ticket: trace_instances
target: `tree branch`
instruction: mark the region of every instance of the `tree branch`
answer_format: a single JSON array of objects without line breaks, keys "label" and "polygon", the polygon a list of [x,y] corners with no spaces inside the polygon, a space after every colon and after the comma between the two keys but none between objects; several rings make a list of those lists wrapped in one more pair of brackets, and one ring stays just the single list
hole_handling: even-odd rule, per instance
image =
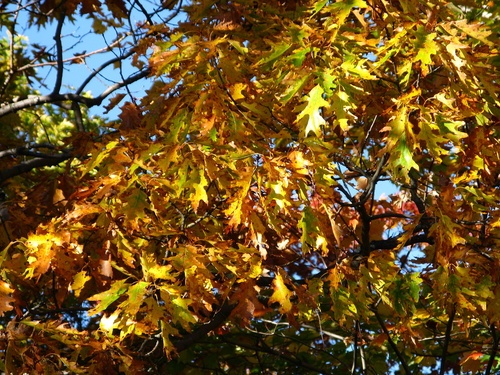
[{"label": "tree branch", "polygon": [[371,251],[370,233],[371,219],[366,210],[365,206],[363,201],[357,208],[358,213],[359,213],[362,225],[361,232],[361,241],[360,245],[361,249],[361,254],[364,256],[368,256]]},{"label": "tree branch", "polygon": [[209,322],[201,326],[194,331],[180,339],[174,342],[177,353],[179,353],[185,350],[198,342],[206,336],[212,331],[222,325],[228,318],[236,305],[231,305],[227,302],[225,302]]},{"label": "tree branch", "polygon": [[74,113],[75,121],[76,126],[79,132],[84,132],[85,130],[83,122],[83,117],[79,103],[75,101],[73,101],[71,107]]},{"label": "tree branch", "polygon": [[40,153],[36,153],[32,151],[29,150],[34,149],[39,149],[41,148],[52,149],[56,148],[53,145],[49,144],[34,144],[27,147],[19,147],[0,151],[0,158],[6,157],[9,156],[26,156],[45,157],[50,155]]},{"label": "tree branch", "polygon": [[411,217],[407,215],[394,212],[386,212],[384,213],[375,215],[371,215],[370,217],[372,221],[375,220],[389,218],[394,218],[411,219]]},{"label": "tree branch", "polygon": [[89,108],[101,104],[105,98],[115,91],[130,84],[148,76],[150,73],[150,69],[145,69],[135,74],[128,77],[128,78],[109,87],[98,96],[93,98],[89,98],[79,95],[71,93],[63,94],[54,94],[35,96],[30,96],[26,99],[17,102],[4,104],[4,105],[0,107],[0,118],[8,114],[16,112],[20,110],[33,107],[39,105],[50,103],[55,103],[63,101],[71,101],[83,104]]},{"label": "tree branch", "polygon": [[485,373],[485,375],[489,375],[491,372],[491,370],[496,359],[496,355],[498,350],[500,339],[500,335],[499,337],[496,333],[496,329],[495,324],[491,324],[490,328],[492,333],[493,343],[493,345],[491,351],[490,356]]},{"label": "tree branch", "polygon": [[64,12],[61,12],[61,15],[58,21],[54,37],[56,43],[57,59],[57,73],[55,85],[52,94],[58,94],[61,88],[64,68],[63,65],[63,50],[61,37],[61,33],[64,22],[65,16]]},{"label": "tree branch", "polygon": [[0,170],[0,184],[1,184],[10,178],[17,176],[30,171],[33,169],[48,166],[53,166],[57,165],[66,160],[70,159],[72,155],[68,153],[63,153],[56,155],[47,155],[44,157],[39,157],[23,162],[12,167],[4,170]]},{"label": "tree branch", "polygon": [[449,317],[446,329],[444,341],[443,346],[443,352],[441,358],[441,366],[440,370],[439,375],[444,375],[446,371],[446,367],[445,365],[446,359],[448,352],[448,348],[451,337],[451,332],[453,327],[453,323],[456,311],[456,309],[454,305],[453,304],[452,309],[452,310]]},{"label": "tree branch", "polygon": [[324,373],[324,369],[318,368],[308,363],[286,355],[282,353],[267,346],[258,345],[251,345],[247,343],[232,340],[225,336],[221,336],[221,340],[231,345],[235,345],[244,348],[267,354],[273,355],[295,365],[317,373]]},{"label": "tree branch", "polygon": [[[77,94],[81,94],[86,86],[88,85],[90,81],[102,71],[109,66],[119,61],[122,61],[135,53],[135,51],[131,50],[123,55],[119,56],[116,57],[107,61],[102,64],[89,75],[76,91]],[[111,47],[112,43],[110,46]]]},{"label": "tree branch", "polygon": [[[378,240],[370,242],[370,251],[381,250],[390,250],[394,249],[400,245],[399,239],[401,236],[400,234],[399,236],[385,240]],[[430,238],[425,234],[420,234],[412,237],[407,240],[403,246],[409,246],[420,243],[425,243],[434,244],[434,239]]]},{"label": "tree branch", "polygon": [[406,374],[411,374],[411,371],[402,353],[400,352],[395,343],[392,339],[390,335],[390,333],[385,325],[385,324],[380,315],[378,312],[376,307],[373,307],[372,310],[380,326],[385,334],[386,334],[389,344],[395,353],[399,360],[401,365],[403,368]]}]

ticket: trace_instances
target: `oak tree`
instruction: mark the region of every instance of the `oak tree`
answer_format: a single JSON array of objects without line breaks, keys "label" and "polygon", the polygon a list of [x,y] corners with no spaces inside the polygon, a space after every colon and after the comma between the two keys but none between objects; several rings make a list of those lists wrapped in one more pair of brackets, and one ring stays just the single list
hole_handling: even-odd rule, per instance
[{"label": "oak tree", "polygon": [[[2,191],[0,239],[0,369],[6,373],[176,373],[291,373],[295,374],[468,373],[492,374],[500,370],[500,143],[499,68],[500,4],[484,0],[371,0],[209,1],[47,0],[27,2],[1,2],[0,21],[6,37],[0,41],[0,187]],[[45,45],[31,43],[24,35],[34,29],[54,35]],[[88,52],[78,50],[88,37],[104,44]],[[80,35],[73,31],[78,24],[90,26],[90,32]],[[92,93],[88,87],[106,80],[101,92]]]}]

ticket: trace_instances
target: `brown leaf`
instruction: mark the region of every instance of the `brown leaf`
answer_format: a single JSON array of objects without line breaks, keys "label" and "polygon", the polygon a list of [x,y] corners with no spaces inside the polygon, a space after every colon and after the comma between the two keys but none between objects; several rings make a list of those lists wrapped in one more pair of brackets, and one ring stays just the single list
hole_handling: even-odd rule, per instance
[{"label": "brown leaf", "polygon": [[110,112],[113,108],[117,106],[122,99],[127,95],[124,94],[116,94],[114,97],[109,100],[109,104],[105,106],[104,105],[105,110],[104,114],[106,114]]}]

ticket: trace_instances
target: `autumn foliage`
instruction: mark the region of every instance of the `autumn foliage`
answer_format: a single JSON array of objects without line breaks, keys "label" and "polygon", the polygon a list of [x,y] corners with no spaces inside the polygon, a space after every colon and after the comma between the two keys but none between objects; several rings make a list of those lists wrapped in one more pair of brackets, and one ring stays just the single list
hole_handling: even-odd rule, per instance
[{"label": "autumn foliage", "polygon": [[[98,96],[60,85],[66,64],[82,64],[91,54],[80,53],[67,60],[57,37],[52,58],[41,48],[5,40],[0,61],[0,69],[7,78],[0,86],[0,186],[5,197],[1,207],[0,246],[0,368],[7,373],[107,373],[111,374],[172,373],[382,374],[397,370],[404,374],[493,373],[500,370],[500,116],[499,87],[500,6],[494,1],[393,0],[298,1],[167,1],[155,5],[120,1],[46,1],[11,10],[8,2],[0,9],[1,24],[14,31],[14,14],[29,10],[31,27],[64,26],[90,16],[94,35],[135,25],[133,42],[111,42],[136,71]],[[42,94],[35,65],[56,67],[57,73],[48,95]],[[148,77],[147,90],[139,100],[126,88]],[[87,108],[103,106],[101,118],[88,116]],[[105,120],[105,112],[121,107],[117,120]],[[144,19],[130,22],[137,9]]]}]

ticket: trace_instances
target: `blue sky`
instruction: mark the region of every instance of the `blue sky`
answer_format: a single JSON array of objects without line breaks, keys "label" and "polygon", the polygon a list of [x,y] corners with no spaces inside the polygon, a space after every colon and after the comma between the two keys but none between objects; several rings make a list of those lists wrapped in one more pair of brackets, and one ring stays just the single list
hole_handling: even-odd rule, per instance
[{"label": "blue sky", "polygon": [[[64,51],[63,60],[71,59],[75,54],[88,53],[105,49],[116,39],[116,33],[110,28],[102,35],[96,34],[92,27],[93,19],[76,16],[77,22],[73,23],[66,21],[62,30],[62,42]],[[117,56],[121,52],[117,49],[111,52],[97,53],[85,58],[84,63],[76,64],[65,64],[61,93],[71,92],[80,87],[88,76],[105,62]],[[84,92],[90,92],[92,96],[97,96],[112,84],[126,78],[139,70],[130,64],[130,58],[123,61],[120,69],[116,66],[110,66],[103,70],[102,73],[93,78],[85,88]],[[56,26],[55,22],[45,25],[43,29],[39,29],[35,26],[28,27],[27,13],[21,11],[17,20],[16,32],[28,38],[28,46],[36,44],[49,47],[55,46],[54,37]],[[32,87],[44,94],[51,93],[55,81],[56,73],[55,66],[37,67],[38,74],[44,85]],[[144,96],[144,90],[151,86],[152,81],[143,79],[130,86],[130,91],[135,98],[139,99]],[[104,111],[102,107],[90,108],[90,114],[102,116]],[[9,33],[6,27],[0,26],[0,37],[9,39]],[[120,109],[116,108],[105,116],[111,120],[117,117]],[[124,51],[129,47],[126,43],[131,37],[123,39]],[[132,19],[132,23],[140,23],[141,19]],[[47,51],[55,56],[55,48]],[[123,89],[117,92],[126,93]],[[107,98],[112,98],[114,93]],[[131,99],[125,98],[124,102]],[[108,103],[106,99],[104,106]]]}]

